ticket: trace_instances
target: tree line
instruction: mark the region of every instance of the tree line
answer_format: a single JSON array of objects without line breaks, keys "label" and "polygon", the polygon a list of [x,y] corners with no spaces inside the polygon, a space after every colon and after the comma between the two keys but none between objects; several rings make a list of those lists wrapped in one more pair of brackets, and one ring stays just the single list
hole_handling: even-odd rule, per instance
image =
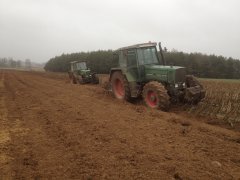
[{"label": "tree line", "polygon": [[192,74],[198,77],[207,78],[229,79],[240,79],[240,62],[238,59],[228,58],[221,56],[211,55],[207,55],[199,53],[189,53],[177,52],[173,51],[171,52],[165,53],[166,61],[167,59],[168,64],[183,66],[187,68],[187,72],[188,74]]},{"label": "tree line", "polygon": [[63,54],[50,59],[45,65],[44,69],[47,71],[60,72],[66,72],[70,70],[70,62],[75,61],[84,61],[87,63],[87,67],[88,67],[93,71],[97,73],[109,73],[109,70],[113,67],[117,66],[117,62],[113,60],[113,51],[111,50],[103,51],[105,50],[98,50],[100,51],[84,52],[68,54]]},{"label": "tree line", "polygon": [[[187,67],[187,73],[192,74],[198,77],[209,78],[234,79],[240,79],[240,61],[236,59],[223,57],[223,56],[210,55],[206,55],[201,53],[189,53],[179,52],[175,50],[169,51],[168,52],[165,48],[164,55],[167,65],[182,66]],[[44,68],[47,71],[61,72],[65,72],[69,71],[70,67],[70,62],[75,61],[86,61],[89,68],[93,71],[97,73],[109,73],[110,69],[117,66],[117,60],[114,60],[113,51],[111,50],[98,50],[100,51],[84,52],[68,54],[63,54],[50,59],[46,64]]]}]

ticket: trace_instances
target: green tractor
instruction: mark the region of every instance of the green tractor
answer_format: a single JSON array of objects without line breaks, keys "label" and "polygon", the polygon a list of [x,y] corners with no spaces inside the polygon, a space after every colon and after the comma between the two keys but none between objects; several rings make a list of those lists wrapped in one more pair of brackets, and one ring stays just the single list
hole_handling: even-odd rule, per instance
[{"label": "green tractor", "polygon": [[73,84],[77,84],[78,83],[80,84],[93,83],[97,84],[98,82],[98,78],[96,77],[96,73],[90,72],[92,71],[88,68],[87,67],[86,62],[82,62],[74,61],[70,63],[71,67],[70,71],[68,72],[69,76],[70,79]]},{"label": "green tractor", "polygon": [[118,49],[115,54],[115,58],[117,59],[119,65],[115,68],[112,68],[110,72],[110,78],[111,88],[116,98],[119,99],[130,101],[135,98],[142,96],[146,105],[152,108],[156,108],[161,109],[167,111],[169,108],[171,103],[175,103],[182,102],[187,103],[196,104],[202,100],[205,96],[205,91],[203,87],[195,77],[191,75],[186,75],[186,68],[178,66],[170,66],[166,65],[161,47],[161,43],[159,43],[159,47],[161,59],[158,55],[157,48],[157,43],[150,43],[139,44]]}]

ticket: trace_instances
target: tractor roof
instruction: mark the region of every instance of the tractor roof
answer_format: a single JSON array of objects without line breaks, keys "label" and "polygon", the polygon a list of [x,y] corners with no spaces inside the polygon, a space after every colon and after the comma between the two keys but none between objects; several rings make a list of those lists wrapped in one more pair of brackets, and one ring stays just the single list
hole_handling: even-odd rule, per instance
[{"label": "tractor roof", "polygon": [[128,46],[117,49],[117,51],[128,49],[133,49],[137,48],[150,47],[155,46],[158,44],[154,42],[149,42],[150,43],[135,44],[137,45]]},{"label": "tractor roof", "polygon": [[74,61],[70,62],[71,64],[78,63],[86,63],[86,61]]}]

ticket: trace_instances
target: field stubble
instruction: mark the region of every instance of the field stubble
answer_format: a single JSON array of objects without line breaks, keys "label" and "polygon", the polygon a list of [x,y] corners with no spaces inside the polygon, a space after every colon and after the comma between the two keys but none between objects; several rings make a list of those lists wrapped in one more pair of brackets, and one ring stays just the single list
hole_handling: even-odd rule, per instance
[{"label": "field stubble", "polygon": [[212,80],[202,79],[201,82],[206,90],[206,96],[204,100],[197,106],[192,106],[187,108],[189,113],[203,116],[229,123],[232,127],[236,125],[236,124],[240,122],[240,81],[236,80]]}]

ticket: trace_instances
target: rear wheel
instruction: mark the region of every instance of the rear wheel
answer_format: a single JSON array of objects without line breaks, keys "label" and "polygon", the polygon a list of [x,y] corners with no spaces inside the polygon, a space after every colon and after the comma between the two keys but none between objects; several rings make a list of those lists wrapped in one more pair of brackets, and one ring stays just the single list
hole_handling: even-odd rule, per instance
[{"label": "rear wheel", "polygon": [[114,94],[114,96],[118,99],[120,99],[130,101],[131,99],[131,95],[130,90],[127,79],[125,77],[120,71],[115,71],[117,72],[114,72],[111,78],[111,82],[112,90]]},{"label": "rear wheel", "polygon": [[72,84],[76,84],[77,82],[73,73],[69,71],[68,73],[70,81]]},{"label": "rear wheel", "polygon": [[170,106],[170,101],[169,96],[167,92],[167,91],[163,85],[156,81],[153,81],[146,84],[143,89],[143,97],[146,105],[151,108],[160,109],[164,111],[168,111]]}]

